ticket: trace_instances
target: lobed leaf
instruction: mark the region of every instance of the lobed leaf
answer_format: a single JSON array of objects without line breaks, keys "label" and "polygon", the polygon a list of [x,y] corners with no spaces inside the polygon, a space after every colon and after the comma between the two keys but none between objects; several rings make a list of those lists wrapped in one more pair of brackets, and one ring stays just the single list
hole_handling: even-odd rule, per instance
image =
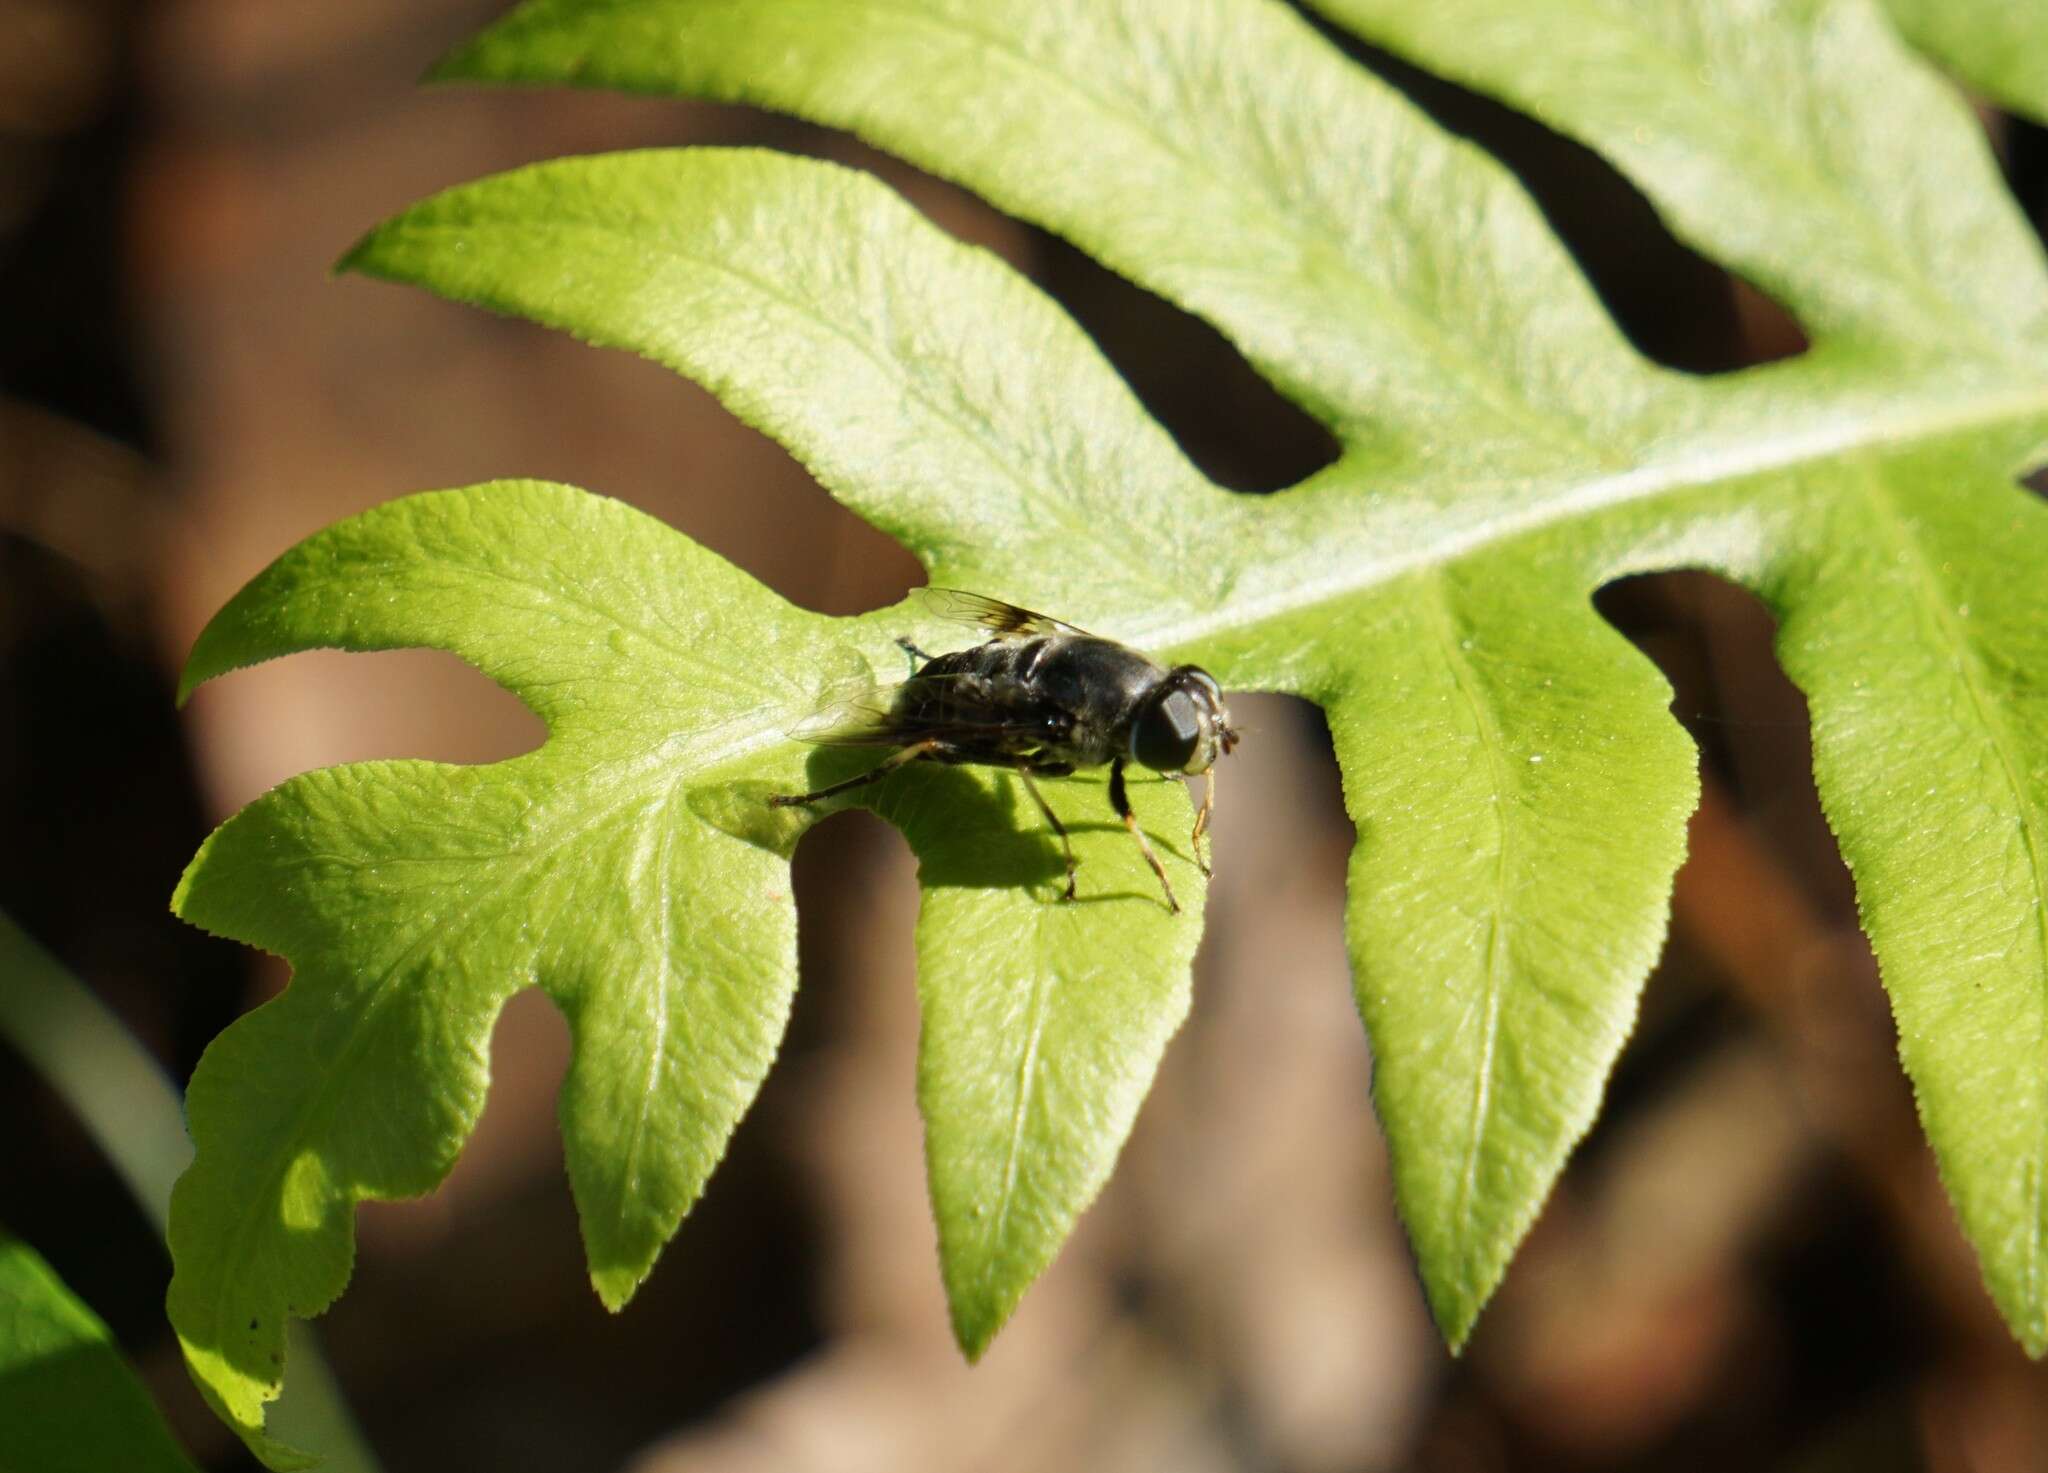
[{"label": "lobed leaf", "polygon": [[[1317,694],[1346,730],[1341,694],[1414,657],[1408,644],[1358,639],[1336,614],[1348,593],[1485,557],[1515,568],[1526,538],[1578,549],[1578,585],[1527,596],[1580,597],[1620,570],[1692,564],[1739,577],[1853,668],[1898,636],[1858,595],[1872,573],[1934,533],[1869,491],[1898,478],[1898,449],[1979,440],[1977,474],[2009,479],[2045,435],[2041,250],[2008,201],[1968,111],[1890,37],[1870,4],[1783,2],[1752,15],[1703,2],[1327,0],[1325,11],[1376,44],[1517,104],[1608,155],[1689,239],[1784,298],[1816,343],[1803,361],[1702,383],[1632,359],[1510,179],[1335,54],[1278,7],[1212,2],[1161,19],[1135,3],[1043,5],[853,0],[827,18],[765,0],[533,0],[442,65],[441,75],[624,86],[765,103],[851,129],[1058,231],[1217,325],[1340,438],[1346,457],[1309,487],[1224,527],[1215,544],[1258,569],[1225,607],[1174,634],[1217,641],[1236,680]],[[1607,713],[1661,796],[1585,847],[1646,882],[1578,938],[1605,981],[1605,1007],[1516,1107],[1547,1126],[1543,1150],[1511,1149],[1477,1175],[1432,1090],[1391,1081],[1493,1010],[1494,983],[1469,946],[1438,1007],[1387,1008],[1372,983],[1398,951],[1377,918],[1418,887],[1444,916],[1475,908],[1467,875],[1366,869],[1388,809],[1366,813],[1353,881],[1353,960],[1382,1072],[1376,1095],[1400,1168],[1400,1197],[1445,1331],[1458,1341],[1591,1111],[1591,1093],[1618,1048],[1654,938],[1690,788],[1659,753],[1653,687]],[[1987,657],[1977,628],[1919,623],[1931,657],[1990,670],[1959,736],[1993,784],[1982,800],[2042,853],[2041,740],[2024,656]],[[1815,705],[1822,791],[1839,830],[1873,787],[1937,828],[1967,869],[1995,866],[2006,841],[1935,803],[1941,779],[1878,741],[1900,734],[1834,722],[1839,683],[1787,653]],[[1458,814],[1499,875],[1512,866],[1513,830],[1489,815],[1522,807],[1508,758],[1546,745],[1525,701],[1495,701],[1460,663],[1464,629],[1435,676],[1475,708],[1454,750],[1483,751],[1494,779],[1475,785]],[[1944,982],[1955,955],[1906,955],[1884,941],[1924,900],[1863,865],[1859,893],[1896,999]],[[2042,538],[2039,510],[2006,484],[1985,485],[2005,539],[1935,561],[1976,584],[2009,584]],[[2000,1108],[1977,1063],[1907,1046],[1921,1096],[1972,1100],[1934,1139],[1946,1162]],[[1964,1214],[1978,1244],[2040,1234],[2021,1173]],[[2023,937],[2045,885],[2032,862],[1994,889],[1981,924]],[[1499,885],[1487,937],[1543,930],[1572,905]],[[1316,633],[1269,627],[1298,606],[1346,630],[1344,669],[1312,672]],[[904,82],[936,47],[977,106],[938,106]],[[2009,1316],[2038,1344],[2026,1279],[2032,1249],[1990,1275]],[[2047,962],[2030,942],[2005,959],[2006,991],[2026,1014]],[[1330,335],[1351,340],[1348,366],[1399,364],[1401,387],[1320,371]],[[1492,1103],[1499,1053],[1490,1035],[1468,1054],[1462,1097]],[[1346,766],[1348,792],[1404,742],[1386,728]],[[1403,395],[1408,383],[1460,427],[1450,451]],[[1848,518],[1861,558],[1807,533]],[[1475,1221],[1463,1217],[1466,1179],[1499,1185]],[[1598,892],[1608,875],[1559,870],[1555,889]],[[1895,696],[1941,711],[1954,693],[1920,685]],[[1514,981],[1547,1002],[1555,982],[1518,966]],[[1424,996],[1430,968],[1418,957],[1394,970]],[[2039,1087],[2031,1092],[2037,1159],[2048,1115]],[[1425,611],[1445,594],[1417,576],[1412,598]],[[2024,617],[1992,636],[2032,649]],[[1445,793],[1443,748],[1421,748]],[[1149,180],[1138,210],[1117,180]],[[1625,790],[1635,770],[1618,762],[1605,781]],[[1074,128],[1077,105],[1108,132]],[[1418,836],[1447,819],[1424,806]]]},{"label": "lobed leaf", "polygon": [[[201,848],[173,903],[187,920],[292,959],[293,984],[220,1035],[195,1073],[187,1105],[198,1157],[173,1194],[171,1314],[200,1387],[267,1462],[296,1460],[262,1431],[264,1406],[281,1386],[285,1317],[318,1314],[346,1284],[357,1200],[423,1194],[445,1176],[481,1109],[492,1023],[514,989],[537,983],[568,1016],[574,1045],[559,1115],[594,1285],[609,1307],[623,1307],[699,1192],[774,1056],[796,978],[788,854],[811,814],[767,807],[767,795],[812,786],[803,748],[785,736],[834,679],[900,659],[885,631],[909,627],[936,646],[944,631],[884,617],[842,622],[800,612],[682,537],[622,505],[546,483],[502,483],[400,500],[329,528],[281,557],[216,616],[195,648],[186,685],[295,650],[426,645],[462,656],[526,701],[550,728],[540,751],[482,769],[421,762],[363,763],[297,777],[229,819]],[[922,974],[1032,994],[1037,1029],[1057,1040],[1088,1017],[1089,1055],[1010,1059],[1002,1125],[943,1112],[1007,1046],[966,1025],[960,1049],[928,1059],[924,1090],[934,1109],[935,1194],[955,1226],[1003,1263],[955,1302],[990,1334],[1101,1183],[1184,998],[1193,922],[1167,916],[1127,837],[1084,824],[1082,794],[1060,793],[1091,900],[1105,901],[1135,952],[1104,980],[1071,906],[1042,917],[1064,869],[1014,780],[955,771],[898,775],[875,799],[909,834],[931,893],[918,929]],[[1183,811],[1150,783],[1134,797],[1145,820],[1169,833]],[[1041,1105],[1066,1092],[1105,1102],[1085,1127]],[[1177,887],[1199,915],[1200,876],[1169,850]],[[993,1186],[971,1170],[994,1140],[1005,1168]]]},{"label": "lobed leaf", "polygon": [[[1339,462],[1287,494],[1236,499],[1201,480],[1068,319],[991,257],[946,238],[868,176],[755,151],[658,151],[537,166],[446,192],[374,231],[346,264],[644,354],[704,383],[949,584],[1000,593],[1214,672],[1232,688],[1294,691],[1326,708],[1356,826],[1347,932],[1402,1209],[1441,1328],[1461,1343],[1595,1109],[1659,945],[1696,780],[1661,677],[1591,610],[1601,583],[1646,568],[1709,567],[1759,592],[1780,619],[1779,652],[1813,706],[1818,778],[1882,966],[1929,1135],[1995,1298],[2030,1350],[2048,1345],[2039,1182],[2048,1164],[2048,616],[2048,511],[2012,483],[2048,442],[2048,277],[1967,110],[1866,1],[1321,0],[1337,24],[1583,140],[1631,177],[1682,236],[1782,299],[1814,341],[1799,360],[1702,381],[1637,359],[1516,184],[1279,6],[1255,0],[531,0],[443,65],[441,75],[618,86],[765,104],[853,130],[1050,228],[1216,326],[1340,439]],[[346,1279],[349,1205],[432,1186],[475,1116],[490,1018],[510,987],[537,980],[576,1021],[563,1123],[599,1291],[621,1303],[693,1198],[771,1056],[792,981],[785,860],[804,818],[765,809],[762,794],[853,770],[781,737],[830,681],[889,668],[907,610],[838,622],[800,613],[645,518],[563,488],[512,485],[404,501],[320,534],[257,579],[203,638],[191,679],[316,644],[450,648],[529,701],[551,730],[541,751],[487,770],[376,763],[288,783],[209,840],[179,896],[185,914],[293,957],[293,987],[223,1036],[193,1085],[199,1164],[180,1192],[173,1311],[196,1369],[252,1438],[275,1380],[276,1317],[320,1309]],[[945,1279],[962,1345],[978,1354],[1101,1184],[1186,1001],[1200,908],[1177,796],[1145,784],[1140,812],[1196,913],[1174,920],[1090,782],[1049,791],[1083,854],[1087,905],[1049,905],[1061,868],[1025,797],[1003,778],[951,768],[901,773],[866,799],[919,853],[920,1092]]]}]

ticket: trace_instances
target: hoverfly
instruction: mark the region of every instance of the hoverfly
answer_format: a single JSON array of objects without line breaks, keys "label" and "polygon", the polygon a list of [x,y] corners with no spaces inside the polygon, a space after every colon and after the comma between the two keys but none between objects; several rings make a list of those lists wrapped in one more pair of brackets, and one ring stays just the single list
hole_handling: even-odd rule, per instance
[{"label": "hoverfly", "polygon": [[1165,871],[1138,823],[1126,795],[1125,769],[1132,761],[1166,774],[1206,776],[1205,794],[1194,818],[1190,847],[1206,875],[1199,845],[1214,804],[1214,763],[1238,742],[1216,680],[1193,664],[1167,669],[1135,650],[1047,616],[979,595],[946,589],[925,589],[922,598],[936,615],[992,631],[983,644],[934,657],[901,637],[897,642],[915,663],[909,679],[828,706],[791,732],[799,739],[823,745],[894,747],[896,751],[871,770],[809,793],[769,797],[772,807],[807,805],[877,781],[899,768],[919,760],[1014,769],[1064,847],[1066,866],[1065,900],[1075,899],[1075,864],[1070,838],[1033,781],[1109,764],[1109,800],[1161,883],[1169,910],[1180,909]]}]

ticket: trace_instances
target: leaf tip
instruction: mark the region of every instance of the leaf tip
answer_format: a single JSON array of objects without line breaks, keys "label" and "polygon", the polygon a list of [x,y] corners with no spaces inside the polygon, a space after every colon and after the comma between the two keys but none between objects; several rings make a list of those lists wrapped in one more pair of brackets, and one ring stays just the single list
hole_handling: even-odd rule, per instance
[{"label": "leaf tip", "polygon": [[1488,1273],[1477,1283],[1461,1276],[1438,1279],[1423,1271],[1425,1298],[1432,1318],[1447,1349],[1454,1358],[1461,1355],[1467,1346],[1481,1314],[1502,1277],[1504,1266]]},{"label": "leaf tip", "polygon": [[204,842],[181,874],[169,902],[170,912],[175,915],[185,919],[190,900],[194,873],[204,852]]},{"label": "leaf tip", "polygon": [[328,269],[330,278],[351,274],[370,275],[377,274],[374,264],[376,249],[382,230],[381,226],[372,229],[354,242]]},{"label": "leaf tip", "polygon": [[178,1338],[188,1374],[213,1413],[234,1432],[257,1459],[274,1473],[294,1473],[319,1466],[325,1460],[319,1455],[293,1446],[271,1435],[266,1426],[265,1407],[282,1391],[282,1369],[272,1381],[260,1382],[235,1371],[221,1356],[181,1333]]},{"label": "leaf tip", "polygon": [[969,1365],[977,1364],[984,1356],[1002,1324],[1002,1318],[964,1312],[956,1308],[952,1316],[952,1326],[956,1342]]},{"label": "leaf tip", "polygon": [[2031,1360],[2040,1361],[2048,1354],[2048,1305],[2036,1302],[2022,1306],[2010,1304],[1991,1282],[1987,1273],[1986,1284],[1992,1298],[1997,1303],[2010,1332]]},{"label": "leaf tip", "polygon": [[958,1290],[948,1284],[949,1315],[956,1343],[970,1366],[980,1361],[1015,1310],[1025,1286],[1019,1285],[1012,1291],[992,1291],[985,1287],[977,1290]]},{"label": "leaf tip", "polygon": [[590,1276],[593,1287],[605,1309],[610,1313],[618,1314],[626,1308],[648,1275],[647,1268],[608,1267],[592,1269]]},{"label": "leaf tip", "polygon": [[1432,1313],[1449,1354],[1454,1358],[1461,1356],[1468,1344],[1478,1316],[1477,1306],[1461,1306],[1448,1312],[1432,1307]]}]

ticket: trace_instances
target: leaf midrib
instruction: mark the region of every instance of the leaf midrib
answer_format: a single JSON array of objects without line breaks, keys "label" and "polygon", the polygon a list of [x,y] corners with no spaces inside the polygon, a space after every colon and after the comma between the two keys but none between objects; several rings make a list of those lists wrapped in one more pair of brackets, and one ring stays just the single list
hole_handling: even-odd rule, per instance
[{"label": "leaf midrib", "polygon": [[[1374,560],[1346,563],[1328,556],[1329,506],[1305,503],[1361,495],[1356,487],[1331,481],[1327,469],[1313,481],[1277,494],[1278,513],[1292,512],[1303,529],[1321,529],[1321,538],[1301,536],[1293,552],[1310,566],[1297,576],[1283,562],[1265,570],[1263,593],[1234,599],[1216,608],[1163,620],[1132,619],[1131,639],[1159,652],[1184,652],[1223,634],[1237,634],[1356,596],[1411,573],[1447,566],[1460,558],[1576,518],[1590,520],[1621,507],[1703,491],[1718,485],[1843,461],[1862,453],[1879,454],[1969,431],[2033,423],[2048,433],[2048,383],[1970,401],[1963,407],[1941,406],[1902,423],[1900,415],[1863,414],[1842,425],[1823,422],[1803,435],[1735,444],[1723,454],[1686,456],[1572,483],[1563,493],[1538,500],[1513,514],[1491,517],[1473,526],[1455,526]],[[1254,505],[1249,514],[1275,514],[1276,509]],[[1827,400],[1808,402],[1824,412]]]},{"label": "leaf midrib", "polygon": [[671,1023],[674,944],[674,924],[669,861],[674,838],[674,799],[685,783],[680,775],[671,781],[655,807],[655,863],[659,936],[656,951],[660,970],[647,1011],[652,1014],[652,1035],[645,1048],[647,1067],[644,1081],[637,1093],[621,1176],[622,1200],[613,1206],[615,1214],[622,1216],[626,1202],[635,1196],[650,1104],[665,1070],[666,1042]]},{"label": "leaf midrib", "polygon": [[[758,686],[740,686],[723,679],[733,667],[704,660],[701,650],[689,649],[648,625],[636,625],[623,616],[626,599],[607,606],[573,591],[566,585],[518,575],[481,561],[464,561],[445,577],[452,586],[471,581],[495,582],[532,594],[538,603],[516,608],[524,616],[548,615],[570,627],[630,633],[670,657],[676,670],[705,686],[713,687],[737,709],[756,709],[771,693]],[[378,556],[341,571],[319,571],[297,566],[291,572],[293,597],[302,600],[307,594],[334,589],[345,599],[358,595],[365,581],[364,568],[374,569],[389,587],[403,588],[417,578],[423,564],[403,558]],[[438,648],[455,655],[514,695],[544,722],[561,717],[546,703],[532,700],[533,689],[558,682],[538,679],[516,680],[496,675],[461,646],[475,639],[433,639],[414,634],[387,642],[365,642],[352,647],[358,652],[387,649]],[[186,695],[199,684],[240,666],[201,665],[195,657],[181,679]],[[567,617],[566,610],[576,610],[590,617],[580,620]],[[338,647],[331,643],[297,650]],[[576,671],[571,680],[588,673]],[[461,493],[425,493],[429,496]]]},{"label": "leaf midrib", "polygon": [[[1047,1021],[1048,995],[1057,978],[1050,969],[1040,969],[1034,978],[1028,1007],[1025,1046],[1016,1069],[1017,1098],[1013,1108],[998,1196],[983,1238],[984,1244],[1001,1243],[1014,1201],[1031,1101],[1035,1089],[1040,1050]],[[997,1277],[1000,1261],[997,1254],[984,1251],[983,1293],[990,1291]]]},{"label": "leaf midrib", "polygon": [[[1974,429],[2048,419],[2048,384],[1929,410],[1916,421],[1865,415],[1844,426],[1823,423],[1811,434],[1741,445],[1714,459],[1708,474],[1685,475],[1700,460],[1694,456],[1578,483],[1567,493],[1532,505],[1524,514],[1463,528],[1382,559],[1344,565],[1343,575],[1290,578],[1279,568],[1260,580],[1267,592],[1220,601],[1214,609],[1149,623],[1139,611],[1119,631],[1128,642],[1162,656],[1198,654],[1200,644],[1227,634],[1240,634],[1326,605],[1341,603],[1408,574],[1437,569],[1496,544],[1581,516],[1589,519],[1618,507],[1669,495],[1692,494],[1717,484],[1844,459],[1857,453],[1892,450]],[[791,704],[757,706],[761,720],[740,716],[699,731],[727,738],[714,751],[693,740],[690,773],[701,781],[733,768],[750,769],[750,759],[771,749],[803,747],[787,735],[790,723],[804,714]],[[905,606],[901,604],[832,622],[852,636]],[[1261,500],[1233,497],[1228,504],[1245,515],[1273,515],[1275,509]],[[1282,507],[1293,498],[1323,494],[1355,495],[1347,488],[1323,493],[1307,483],[1276,494]]]},{"label": "leaf midrib", "polygon": [[1477,1174],[1489,1125],[1494,1063],[1507,970],[1504,918],[1509,912],[1510,828],[1505,812],[1512,789],[1501,726],[1483,692],[1477,689],[1476,673],[1457,639],[1447,590],[1441,576],[1431,576],[1428,596],[1421,600],[1459,695],[1470,709],[1489,768],[1495,800],[1490,810],[1496,819],[1492,892],[1487,898],[1487,933],[1479,1042],[1480,1056],[1474,1076],[1453,1215],[1461,1233],[1469,1232]]}]

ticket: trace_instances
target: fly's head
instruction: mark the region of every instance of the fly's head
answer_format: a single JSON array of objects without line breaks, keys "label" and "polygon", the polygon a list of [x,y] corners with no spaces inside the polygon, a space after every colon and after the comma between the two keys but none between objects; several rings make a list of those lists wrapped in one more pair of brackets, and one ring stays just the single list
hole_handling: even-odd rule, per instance
[{"label": "fly's head", "polygon": [[1204,670],[1190,665],[1177,667],[1138,705],[1130,728],[1129,755],[1134,761],[1159,772],[1197,775],[1208,771],[1219,757],[1232,751],[1238,740],[1217,682]]}]

